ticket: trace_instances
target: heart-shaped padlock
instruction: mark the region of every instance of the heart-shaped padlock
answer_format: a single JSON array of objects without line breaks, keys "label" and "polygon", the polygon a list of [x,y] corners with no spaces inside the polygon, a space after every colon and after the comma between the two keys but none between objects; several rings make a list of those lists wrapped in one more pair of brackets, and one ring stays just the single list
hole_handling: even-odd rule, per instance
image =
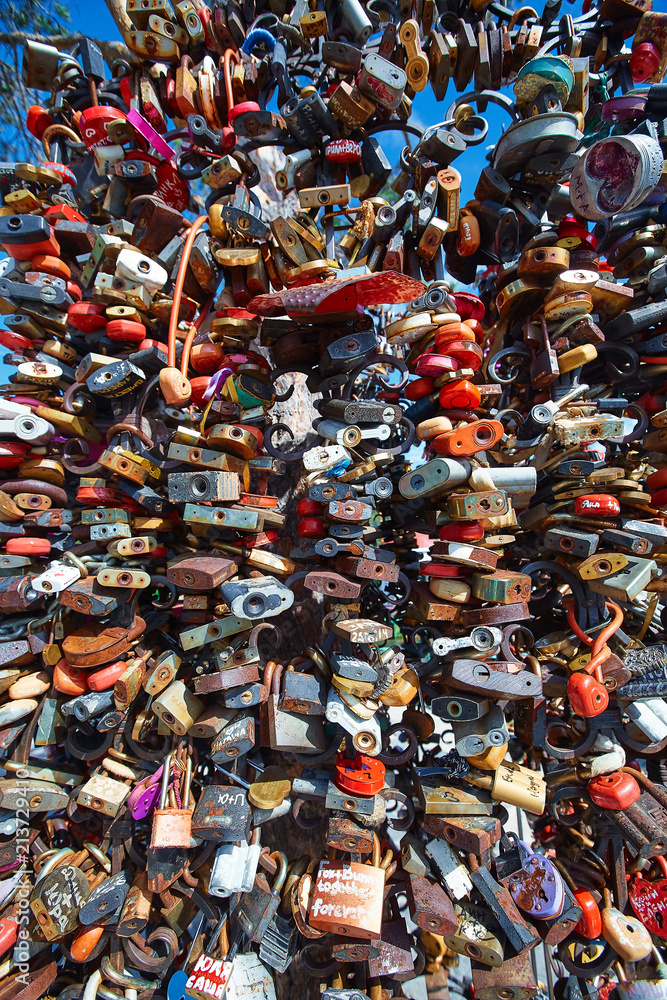
[{"label": "heart-shaped padlock", "polygon": [[634,913],[650,932],[662,938],[667,940],[667,878],[661,878],[650,882],[638,875],[632,883],[628,894]]},{"label": "heart-shaped padlock", "polygon": [[509,887],[512,897],[519,908],[535,919],[553,919],[561,913],[564,902],[564,891],[562,877],[550,860],[543,855],[534,853],[526,842],[518,841],[523,867],[509,877]]}]

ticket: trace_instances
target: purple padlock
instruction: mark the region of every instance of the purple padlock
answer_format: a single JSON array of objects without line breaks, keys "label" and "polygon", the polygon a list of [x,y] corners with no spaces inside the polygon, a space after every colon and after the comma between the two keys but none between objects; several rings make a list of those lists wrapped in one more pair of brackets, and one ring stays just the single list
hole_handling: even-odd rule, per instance
[{"label": "purple padlock", "polygon": [[156,772],[141,781],[128,797],[127,805],[130,810],[134,820],[143,819],[154,811],[160,797],[160,780],[163,770],[163,765]]},{"label": "purple padlock", "polygon": [[550,920],[559,916],[562,911],[564,903],[564,890],[562,877],[551,861],[543,855],[534,853],[526,842],[518,841],[523,864],[523,868],[509,877],[509,890],[518,907],[534,919]]}]

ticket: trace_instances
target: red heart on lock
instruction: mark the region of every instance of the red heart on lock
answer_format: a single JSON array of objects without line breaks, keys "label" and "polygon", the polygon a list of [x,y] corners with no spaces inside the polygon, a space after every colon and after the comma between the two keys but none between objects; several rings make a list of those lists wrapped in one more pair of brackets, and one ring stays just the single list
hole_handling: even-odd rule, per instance
[{"label": "red heart on lock", "polygon": [[628,895],[635,914],[650,932],[662,938],[667,940],[667,878],[661,878],[651,882],[638,875],[630,888]]}]

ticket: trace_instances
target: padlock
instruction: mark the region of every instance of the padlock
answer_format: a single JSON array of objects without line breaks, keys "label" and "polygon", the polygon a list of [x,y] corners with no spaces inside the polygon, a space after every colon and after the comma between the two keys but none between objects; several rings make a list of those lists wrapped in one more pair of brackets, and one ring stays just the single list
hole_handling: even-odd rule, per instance
[{"label": "padlock", "polygon": [[[665,14],[619,0],[558,20],[557,2],[509,16],[476,0],[467,12],[401,2],[391,18],[362,0],[335,5],[273,0],[265,11],[249,3],[132,0],[114,15],[133,70],[106,73],[102,44],[54,33],[63,51],[29,38],[24,56],[25,85],[44,91],[25,121],[46,162],[0,164],[0,294],[8,375],[0,415],[0,607],[0,739],[7,773],[0,783],[0,862],[12,893],[22,863],[31,879],[30,924],[21,930],[21,895],[7,897],[0,944],[15,949],[5,988],[49,994],[56,968],[36,955],[44,941],[59,943],[95,984],[146,991],[156,975],[172,999],[272,994],[271,974],[290,975],[292,959],[320,978],[327,960],[326,1000],[357,1000],[415,977],[424,951],[429,982],[465,953],[478,1000],[528,1000],[539,991],[528,953],[540,942],[555,953],[553,997],[582,1000],[659,979],[661,931],[667,796],[663,786],[667,728],[662,561],[667,454],[665,215],[660,181],[665,143]],[[302,828],[310,855],[294,860],[260,851],[259,827],[280,839],[288,811]],[[456,98],[419,128],[427,82],[440,102],[452,77]],[[510,805],[531,815],[523,843],[504,834]],[[325,821],[331,859],[313,853],[309,827]],[[379,850],[387,829],[408,828],[399,857]],[[402,885],[418,926],[413,937],[395,899]],[[136,847],[154,810],[144,875]],[[200,215],[191,217],[198,177],[209,193]],[[464,170],[484,144],[490,159],[476,175]],[[10,72],[8,101],[21,108],[24,95]],[[23,808],[31,815],[29,852],[22,847]],[[188,932],[191,952],[180,961],[175,939]],[[220,922],[214,896],[231,900]]]},{"label": "padlock", "polygon": [[181,800],[185,805],[176,809],[167,807],[170,779],[172,775],[172,758],[169,754],[163,765],[163,771],[159,804],[153,813],[153,822],[151,840],[150,844],[151,848],[187,848],[191,846],[191,830],[193,810],[189,806],[191,771],[192,765],[188,756],[181,795]]},{"label": "padlock", "polygon": [[261,873],[255,877],[254,886],[250,892],[244,894],[239,905],[233,912],[233,916],[245,935],[252,941],[258,941],[262,939],[268,928],[270,923],[278,908],[281,899],[280,892],[287,876],[287,860],[284,854],[277,851],[269,856],[278,860],[278,866],[273,885],[270,885],[265,875]]}]

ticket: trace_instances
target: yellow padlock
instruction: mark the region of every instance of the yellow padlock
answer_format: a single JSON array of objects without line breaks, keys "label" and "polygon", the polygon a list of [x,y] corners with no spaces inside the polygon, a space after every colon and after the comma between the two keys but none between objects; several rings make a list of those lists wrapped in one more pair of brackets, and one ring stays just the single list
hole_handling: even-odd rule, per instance
[{"label": "yellow padlock", "polygon": [[595,346],[591,344],[584,344],[566,352],[558,357],[559,373],[566,373],[582,366],[594,360],[597,356],[597,351]]},{"label": "yellow padlock", "polygon": [[383,705],[399,707],[408,705],[416,696],[419,690],[419,679],[417,674],[409,667],[403,667],[397,671],[393,678],[391,686],[378,698]]}]

